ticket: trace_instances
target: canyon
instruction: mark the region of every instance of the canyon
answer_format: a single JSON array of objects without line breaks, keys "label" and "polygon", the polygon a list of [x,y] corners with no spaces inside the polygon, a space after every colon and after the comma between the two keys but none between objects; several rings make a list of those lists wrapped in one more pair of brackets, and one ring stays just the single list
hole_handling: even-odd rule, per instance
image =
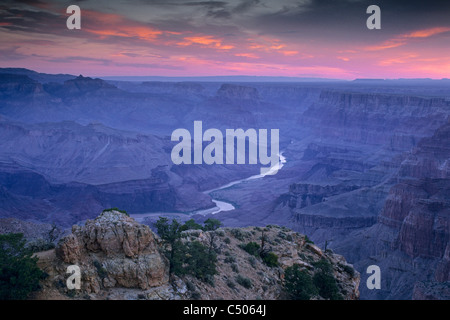
[{"label": "canyon", "polygon": [[[314,265],[319,261],[328,261],[343,299],[348,300],[358,299],[359,274],[339,255],[324,251],[307,242],[304,236],[285,228],[277,226],[237,228],[220,228],[213,231],[191,230],[182,231],[183,241],[187,243],[197,242],[209,247],[212,242],[218,257],[216,262],[217,273],[213,277],[213,284],[203,281],[192,276],[179,276],[169,273],[169,264],[165,255],[160,252],[164,246],[162,240],[145,225],[137,223],[134,219],[118,211],[108,209],[92,220],[87,220],[83,226],[74,226],[69,234],[62,238],[55,249],[37,253],[39,266],[49,275],[42,284],[43,289],[36,293],[32,299],[69,299],[86,300],[121,299],[144,300],[188,300],[192,298],[209,300],[226,299],[263,299],[270,300],[286,298],[282,284],[284,270],[295,263],[301,265],[308,270],[319,269]],[[270,267],[243,250],[240,245],[249,241],[258,241],[262,233],[265,237],[267,244],[279,258],[279,265]],[[65,285],[67,267],[75,264],[81,269],[80,289],[70,291]],[[249,280],[252,286],[241,286],[233,282],[240,276]]]},{"label": "canyon", "polygon": [[[360,299],[447,299],[450,268],[449,221],[450,96],[448,80],[369,80],[284,83],[161,82],[155,81],[140,82],[110,81],[79,76],[41,74],[24,69],[0,69],[0,224],[6,232],[13,218],[35,224],[55,224],[66,229],[94,218],[105,208],[119,207],[149,226],[160,216],[175,216],[184,221],[193,218],[200,223],[211,217],[221,220],[226,227],[281,225],[306,235],[319,247],[330,249],[343,256],[361,273]],[[257,179],[247,179],[260,173],[259,166],[245,164],[233,165],[221,164],[175,165],[169,156],[175,143],[169,137],[176,128],[189,128],[200,119],[205,127],[224,131],[229,128],[256,128],[279,129],[280,150],[287,161],[276,174]],[[370,290],[365,287],[366,268],[373,264],[380,266],[382,277],[382,290]],[[194,214],[217,207],[214,201],[228,203],[236,209],[215,214]]]}]

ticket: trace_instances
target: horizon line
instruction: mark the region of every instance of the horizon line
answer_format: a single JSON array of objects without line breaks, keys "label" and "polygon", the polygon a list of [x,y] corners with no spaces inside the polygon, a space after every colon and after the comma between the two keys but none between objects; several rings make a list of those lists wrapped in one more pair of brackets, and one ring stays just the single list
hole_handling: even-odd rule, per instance
[{"label": "horizon line", "polygon": [[[363,81],[440,81],[450,80],[450,78],[412,77],[404,78],[406,77],[398,78],[363,78],[365,77],[349,79],[324,77],[304,76],[290,76],[256,75],[198,75],[200,76],[192,75],[187,76],[185,75],[174,76],[156,75],[89,75],[85,76],[81,74],[77,75],[68,73],[51,73],[38,71],[22,67],[0,67],[0,70],[9,69],[21,70],[34,72],[39,74],[56,75],[64,75],[76,77],[82,76],[85,77],[114,81],[114,79],[128,79],[128,81],[139,81],[138,79],[152,78],[168,80],[189,79],[207,79],[211,80],[215,78],[219,81],[220,79],[233,78],[239,78],[251,80],[252,79],[262,79],[273,80],[277,79],[279,80],[274,82],[283,82],[308,81],[319,81],[323,82],[330,81],[344,82]],[[5,72],[0,72],[4,74]],[[132,80],[133,78],[137,80]]]}]

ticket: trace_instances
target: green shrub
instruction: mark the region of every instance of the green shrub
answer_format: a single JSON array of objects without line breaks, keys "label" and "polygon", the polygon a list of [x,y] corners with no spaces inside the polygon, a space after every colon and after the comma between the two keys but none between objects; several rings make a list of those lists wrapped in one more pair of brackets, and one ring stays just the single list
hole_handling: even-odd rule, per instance
[{"label": "green shrub", "polygon": [[186,273],[194,276],[197,278],[206,282],[208,279],[208,277],[217,274],[216,267],[216,263],[217,259],[216,254],[198,241],[194,241],[187,244],[187,257],[184,262],[185,264],[184,269]]},{"label": "green shrub", "polygon": [[182,227],[183,230],[201,230],[203,229],[201,225],[195,222],[194,219],[189,219],[191,220],[186,221]]},{"label": "green shrub", "polygon": [[71,289],[73,290],[68,290],[66,294],[69,298],[73,298],[75,297],[77,293],[75,289]]},{"label": "green shrub", "polygon": [[250,256],[248,259],[248,260],[250,264],[253,268],[256,268],[256,263],[257,261],[255,257],[254,256]]},{"label": "green shrub", "polygon": [[331,273],[332,271],[332,266],[330,262],[324,258],[319,259],[321,260],[312,263],[312,264],[315,268],[319,269],[324,272],[327,273]]},{"label": "green shrub", "polygon": [[102,280],[107,276],[107,272],[105,268],[103,268],[102,264],[100,264],[96,259],[95,261],[94,259],[93,264],[97,271],[98,275]]},{"label": "green shrub", "polygon": [[185,280],[187,290],[191,292],[194,292],[196,289],[196,287],[191,281],[187,280],[186,282]]},{"label": "green shrub", "polygon": [[236,278],[236,282],[245,288],[250,289],[252,287],[252,283],[251,279],[248,278],[240,275],[239,274]]},{"label": "green shrub", "polygon": [[225,235],[224,231],[222,230],[217,230],[216,229],[215,234],[220,237],[224,237]]},{"label": "green shrub", "polygon": [[278,257],[275,253],[271,252],[268,253],[262,256],[262,259],[265,264],[270,267],[274,267],[278,266]]},{"label": "green shrub", "polygon": [[111,208],[103,210],[103,212],[108,212],[117,211],[126,215],[126,216],[130,216],[129,215],[125,210],[121,210],[116,207],[112,208]]},{"label": "green shrub", "polygon": [[324,271],[320,271],[314,275],[313,280],[314,284],[317,288],[320,296],[326,299],[335,300],[342,300],[343,298],[339,291],[339,288],[337,284],[335,279],[332,274],[326,273]]},{"label": "green shrub", "polygon": [[246,244],[241,246],[240,247],[245,251],[251,255],[255,256],[259,256],[260,245],[255,242],[250,242]]},{"label": "green shrub", "polygon": [[204,280],[205,284],[206,283],[213,287],[215,287],[215,285],[214,276],[211,274],[207,274]]},{"label": "green shrub", "polygon": [[315,243],[311,240],[309,238],[307,235],[304,236],[305,238],[306,243],[314,244]]},{"label": "green shrub", "polygon": [[318,291],[314,284],[311,276],[307,271],[301,270],[299,264],[294,264],[293,266],[286,268],[285,272],[284,285],[284,289],[290,299],[295,300],[310,300],[314,296],[318,294]]},{"label": "green shrub", "polygon": [[281,231],[278,233],[278,237],[283,238],[281,239],[286,239],[287,236],[285,232]]},{"label": "green shrub", "polygon": [[232,263],[236,262],[236,259],[232,256],[227,256],[224,260],[225,263]]},{"label": "green shrub", "polygon": [[355,272],[354,268],[350,267],[352,266],[346,265],[341,264],[340,266],[342,267],[344,271],[350,275],[350,277],[354,277],[355,273]]},{"label": "green shrub", "polygon": [[245,233],[241,230],[237,228],[233,228],[235,229],[231,229],[230,232],[233,236],[234,237],[239,240],[242,241],[243,241],[245,237]]},{"label": "green shrub", "polygon": [[236,273],[239,273],[239,270],[237,264],[233,263],[231,266],[232,271]]},{"label": "green shrub", "polygon": [[167,246],[164,250],[164,252],[169,261],[169,273],[173,273],[179,276],[186,275],[191,275],[205,282],[210,281],[217,272],[216,269],[217,256],[214,250],[212,250],[196,240],[186,244],[180,241],[184,227],[174,218],[170,224],[167,218],[161,217],[155,224],[158,233]]},{"label": "green shrub", "polygon": [[214,231],[220,227],[221,225],[222,227],[222,222],[216,219],[210,218],[204,222],[204,227],[202,228],[206,231]]},{"label": "green shrub", "polygon": [[191,293],[191,298],[194,300],[200,300],[201,298],[201,294],[197,291],[195,291]]},{"label": "green shrub", "polygon": [[333,271],[331,263],[327,259],[322,258],[322,259],[312,264],[319,270],[315,274],[313,278],[314,284],[318,290],[320,296],[326,299],[335,300],[339,300],[343,299],[342,295],[340,294],[338,286],[336,280],[333,275]]},{"label": "green shrub", "polygon": [[236,286],[234,282],[229,279],[226,281],[227,286],[232,289],[235,289]]},{"label": "green shrub", "polygon": [[40,238],[35,240],[34,240],[26,244],[26,247],[34,253],[39,252],[50,250],[55,248],[55,244],[44,239]]},{"label": "green shrub", "polygon": [[37,266],[37,258],[32,257],[32,253],[29,249],[25,248],[25,241],[21,233],[0,234],[0,300],[20,300],[25,299],[34,291],[40,289],[39,280],[43,278],[44,274]]},{"label": "green shrub", "polygon": [[168,219],[164,217],[160,217],[157,222],[154,223],[158,233],[161,238],[167,246],[163,251],[169,261],[169,273],[174,273],[178,275],[183,273],[182,265],[185,254],[185,247],[180,241],[183,228],[181,224],[177,220],[173,219],[171,223],[169,223]]},{"label": "green shrub", "polygon": [[226,244],[230,244],[231,242],[230,237],[229,239],[228,237],[224,239],[224,241]]}]

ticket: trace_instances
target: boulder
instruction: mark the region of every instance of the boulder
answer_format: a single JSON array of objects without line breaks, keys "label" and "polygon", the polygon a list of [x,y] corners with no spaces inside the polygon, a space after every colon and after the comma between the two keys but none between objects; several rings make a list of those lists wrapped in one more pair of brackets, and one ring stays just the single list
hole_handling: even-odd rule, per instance
[{"label": "boulder", "polygon": [[94,220],[87,220],[84,226],[73,226],[71,234],[61,239],[56,249],[57,257],[66,264],[76,264],[81,268],[83,288],[88,292],[98,292],[102,286],[105,288],[116,287],[139,288],[144,290],[167,283],[169,278],[168,265],[165,257],[159,252],[156,240],[156,236],[149,227],[138,223],[126,214],[115,210],[105,211]]}]

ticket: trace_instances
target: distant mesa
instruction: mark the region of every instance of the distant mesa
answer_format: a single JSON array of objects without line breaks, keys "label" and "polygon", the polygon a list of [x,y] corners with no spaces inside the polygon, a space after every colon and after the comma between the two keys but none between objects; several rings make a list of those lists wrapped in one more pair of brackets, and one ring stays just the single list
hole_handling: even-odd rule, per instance
[{"label": "distant mesa", "polygon": [[81,75],[80,74],[77,78],[65,81],[64,84],[67,87],[73,90],[79,90],[80,92],[93,91],[100,89],[115,89],[117,88],[113,85],[109,84],[103,80],[97,78],[95,79],[89,77],[85,77]]},{"label": "distant mesa", "polygon": [[243,86],[232,84],[224,84],[218,89],[217,94],[218,97],[233,99],[248,100],[258,100],[259,98],[259,93],[257,89],[252,87]]},{"label": "distant mesa", "polygon": [[38,82],[43,83],[49,83],[51,82],[62,83],[67,80],[75,78],[75,76],[67,74],[53,74],[39,73],[35,71],[23,68],[0,68],[0,74],[7,74],[24,75]]}]

